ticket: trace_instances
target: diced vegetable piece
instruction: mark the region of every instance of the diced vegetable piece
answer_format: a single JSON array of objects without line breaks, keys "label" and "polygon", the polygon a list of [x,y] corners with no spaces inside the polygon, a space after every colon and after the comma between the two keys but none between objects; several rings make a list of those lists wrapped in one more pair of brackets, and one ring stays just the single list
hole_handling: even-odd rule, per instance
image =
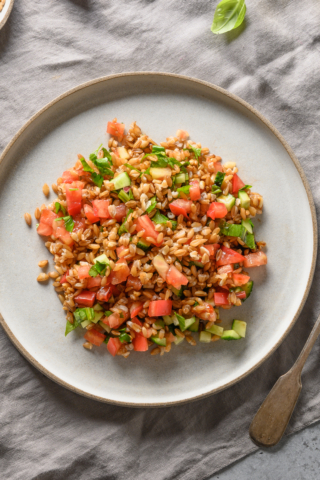
[{"label": "diced vegetable piece", "polygon": [[229,293],[229,292],[225,291],[227,292],[215,292],[214,295],[214,301],[217,307],[218,306],[225,305],[229,305],[228,297]]},{"label": "diced vegetable piece", "polygon": [[157,300],[155,301],[151,301],[149,305],[148,314],[148,316],[152,317],[159,316],[170,315],[172,311],[172,301],[170,300]]},{"label": "diced vegetable piece", "polygon": [[186,276],[177,269],[174,265],[170,265],[166,277],[165,281],[166,279],[167,284],[174,285],[172,286],[180,291],[181,285],[186,285],[188,284],[188,280]]},{"label": "diced vegetable piece", "polygon": [[231,340],[237,340],[241,339],[241,337],[236,331],[232,330],[225,330],[222,335],[221,338],[221,339],[230,341]]},{"label": "diced vegetable piece", "polygon": [[172,172],[171,168],[150,168],[150,175],[151,175],[153,179],[163,179],[166,177],[171,177]]},{"label": "diced vegetable piece", "polygon": [[80,305],[89,307],[93,307],[96,295],[96,293],[88,290],[84,290],[76,296],[74,298],[75,302]]},{"label": "diced vegetable piece", "polygon": [[212,325],[211,327],[206,329],[206,331],[210,332],[211,334],[221,336],[223,333],[224,329],[221,327],[217,325]]},{"label": "diced vegetable piece", "polygon": [[97,303],[93,308],[94,311],[103,311],[103,307],[99,304]]},{"label": "diced vegetable piece", "polygon": [[242,224],[245,229],[246,229],[249,234],[253,234],[253,225],[251,220],[247,219],[246,220],[242,220]]},{"label": "diced vegetable piece", "polygon": [[67,208],[69,215],[74,216],[80,213],[81,213],[82,201],[82,189],[84,184],[81,182],[75,182],[71,184],[66,184],[66,192]]},{"label": "diced vegetable piece", "polygon": [[216,263],[217,266],[220,266],[230,264],[243,262],[246,258],[240,254],[232,249],[223,246],[221,247],[222,253],[222,254],[220,258]]},{"label": "diced vegetable piece", "polygon": [[245,300],[246,299],[246,295],[245,291],[239,291],[241,292],[236,292],[237,299],[238,298],[242,300]]},{"label": "diced vegetable piece", "polygon": [[95,315],[92,321],[92,322],[96,324],[104,315],[105,314],[101,311],[99,312],[95,312]]},{"label": "diced vegetable piece", "polygon": [[112,329],[116,329],[120,327],[120,326],[126,319],[124,314],[121,315],[123,315],[122,319],[119,314],[120,313],[112,313],[107,319],[108,324],[111,328]]},{"label": "diced vegetable piece", "polygon": [[182,341],[183,343],[184,337],[176,336],[174,342],[176,345],[179,345]]},{"label": "diced vegetable piece", "polygon": [[133,347],[134,345],[134,350],[137,351],[143,352],[148,350],[148,345],[147,340],[143,335],[135,333],[136,337],[132,340]]},{"label": "diced vegetable piece", "polygon": [[217,198],[217,202],[222,203],[226,206],[228,212],[231,211],[231,210],[235,203],[235,197],[234,197],[230,194],[226,195],[228,196],[222,195]]},{"label": "diced vegetable piece", "polygon": [[166,315],[164,316],[163,317],[164,321],[167,326],[171,325],[173,323],[173,319],[170,317],[172,316]]},{"label": "diced vegetable piece", "polygon": [[142,327],[142,324],[140,320],[136,317],[133,317],[131,321],[136,324]]},{"label": "diced vegetable piece", "polygon": [[234,268],[233,269],[233,264],[229,264],[231,265],[225,265],[221,267],[220,266],[217,270],[217,272],[220,274],[230,273],[232,272]]},{"label": "diced vegetable piece", "polygon": [[175,230],[177,226],[177,221],[172,220],[168,218],[164,215],[157,211],[155,215],[152,217],[152,221],[156,224],[163,224],[165,225],[170,221],[172,225],[172,230]]},{"label": "diced vegetable piece", "polygon": [[127,149],[125,147],[121,146],[119,147],[117,147],[116,152],[118,156],[122,159],[126,160],[129,159],[129,155]]},{"label": "diced vegetable piece", "polygon": [[100,327],[101,327],[108,333],[112,332],[111,331],[111,328],[107,325],[105,324],[101,321],[98,322],[98,323]]},{"label": "diced vegetable piece", "polygon": [[86,340],[94,345],[99,346],[102,344],[106,337],[107,336],[97,331],[97,330],[93,328],[90,330],[88,330],[84,336],[84,337]]},{"label": "diced vegetable piece", "polygon": [[62,284],[66,282],[66,278],[69,274],[69,270],[67,270],[63,275],[60,280],[61,285]]},{"label": "diced vegetable piece", "polygon": [[248,195],[245,191],[240,191],[239,190],[238,197],[240,200],[240,206],[245,209],[247,210],[250,206],[250,198]]},{"label": "diced vegetable piece", "polygon": [[130,270],[128,266],[127,262],[123,257],[116,262],[116,265],[123,265],[120,269],[116,270],[115,269],[111,272],[110,277],[111,281],[110,279],[112,285],[116,285],[123,282],[127,280],[127,279],[130,274]]},{"label": "diced vegetable piece", "polygon": [[175,183],[178,184],[182,184],[186,182],[188,174],[184,173],[181,173],[181,172],[175,176]]},{"label": "diced vegetable piece", "polygon": [[112,179],[112,181],[115,190],[119,190],[123,188],[131,185],[131,180],[127,172],[122,172],[116,177]]},{"label": "diced vegetable piece", "polygon": [[188,330],[195,332],[197,332],[199,329],[199,320],[200,319],[196,318],[195,322],[192,323],[188,328]]},{"label": "diced vegetable piece", "polygon": [[216,162],[214,165],[215,170],[216,174],[218,172],[223,172],[223,168],[220,162]]},{"label": "diced vegetable piece", "polygon": [[217,218],[223,218],[227,215],[228,211],[226,205],[223,203],[216,202],[212,202],[210,205],[209,209],[207,212],[207,216],[213,219],[214,220]]},{"label": "diced vegetable piece", "polygon": [[84,206],[84,211],[86,216],[89,221],[89,222],[94,223],[98,222],[100,219],[100,217],[94,214],[93,208],[90,205],[86,204]]},{"label": "diced vegetable piece", "polygon": [[117,222],[121,222],[122,220],[126,215],[126,208],[125,204],[121,204],[117,206],[116,207],[116,213],[114,218],[115,218]]},{"label": "diced vegetable piece", "polygon": [[131,344],[131,339],[130,335],[124,332],[119,336],[119,339],[121,343],[127,342],[130,342]]},{"label": "diced vegetable piece", "polygon": [[104,219],[106,219],[110,218],[110,214],[108,208],[111,202],[110,200],[94,200],[93,202],[92,200],[93,210],[93,214],[97,217]]},{"label": "diced vegetable piece", "polygon": [[199,341],[203,343],[210,343],[211,341],[211,333],[206,331],[204,331],[200,332],[200,334]]},{"label": "diced vegetable piece", "polygon": [[97,277],[90,277],[87,282],[87,288],[89,289],[99,287],[101,286],[102,277],[99,275],[95,276]]},{"label": "diced vegetable piece", "polygon": [[247,233],[247,234],[244,241],[245,241],[246,246],[251,249],[255,249],[256,247],[254,235],[252,234]]},{"label": "diced vegetable piece", "polygon": [[192,201],[181,199],[177,199],[168,205],[171,211],[174,215],[179,216],[181,213],[184,217],[188,218],[188,214],[189,212],[190,214],[191,210]]},{"label": "diced vegetable piece", "polygon": [[79,279],[89,278],[90,277],[89,272],[91,265],[84,265],[79,267],[78,272]]},{"label": "diced vegetable piece", "polygon": [[197,179],[193,180],[190,180],[190,188],[189,195],[190,193],[190,198],[192,201],[196,201],[200,199],[201,195],[200,188],[199,180],[195,180]]},{"label": "diced vegetable piece", "polygon": [[152,262],[155,268],[164,281],[165,280],[166,280],[169,269],[169,265],[165,260],[164,258],[160,253],[153,258]]},{"label": "diced vegetable piece", "polygon": [[247,324],[246,322],[239,320],[233,320],[232,329],[237,332],[240,337],[245,338],[246,334],[246,330]]},{"label": "diced vegetable piece", "polygon": [[242,224],[231,224],[227,223],[220,227],[221,229],[221,233],[224,235],[228,236],[239,237],[244,241],[246,237],[247,233],[247,231]]},{"label": "diced vegetable piece", "polygon": [[175,314],[178,320],[181,332],[187,329],[196,321],[196,317],[192,317],[187,319],[177,313]]},{"label": "diced vegetable piece", "polygon": [[108,256],[107,258],[106,254],[101,254],[100,256],[96,257],[93,261],[94,264],[98,262],[101,263],[109,265],[110,262],[109,261]]},{"label": "diced vegetable piece", "polygon": [[220,248],[220,244],[216,243],[218,244],[206,244],[202,246],[207,249],[210,257],[215,257],[217,252]]},{"label": "diced vegetable piece", "polygon": [[232,192],[233,194],[237,194],[239,190],[245,186],[244,182],[239,178],[237,174],[235,174],[233,175],[232,184]]},{"label": "diced vegetable piece", "polygon": [[245,256],[244,259],[244,267],[249,268],[249,267],[253,267],[265,265],[267,264],[267,257],[265,253],[261,251],[251,253]]},{"label": "diced vegetable piece", "polygon": [[[137,219],[136,228],[137,231],[139,232],[143,230],[144,230],[144,234],[142,236],[146,239],[149,237],[154,239],[156,243],[159,232],[155,231],[155,227],[148,215],[143,215]],[[162,243],[160,244],[155,243],[156,246],[159,246],[164,242],[160,242]]]},{"label": "diced vegetable piece", "polygon": [[79,176],[77,172],[75,170],[72,169],[65,171],[62,176],[63,182],[64,183],[72,183],[79,180]]},{"label": "diced vegetable piece", "polygon": [[107,133],[115,137],[121,142],[123,138],[124,134],[125,126],[123,123],[114,122],[112,121],[113,122],[108,122],[107,127]]},{"label": "diced vegetable piece", "polygon": [[103,302],[108,302],[112,296],[113,294],[113,286],[109,285],[111,286],[107,286],[100,288],[100,289],[97,293],[97,300]]},{"label": "diced vegetable piece", "polygon": [[248,283],[241,287],[242,289],[246,294],[246,300],[249,297],[252,291],[254,282],[253,281],[249,281]]},{"label": "diced vegetable piece", "polygon": [[164,346],[164,348],[167,344],[166,338],[165,337],[161,339],[158,337],[150,337],[150,340],[156,344],[160,346]]},{"label": "diced vegetable piece", "polygon": [[70,234],[66,229],[64,220],[59,220],[61,221],[53,221],[52,226],[53,234],[56,238],[60,238],[63,242],[64,243],[70,246],[74,243],[72,238]]},{"label": "diced vegetable piece", "polygon": [[58,218],[58,215],[48,209],[43,209],[41,212],[40,222],[38,227],[37,232],[40,235],[48,236],[52,235],[53,231],[53,223],[56,218]]},{"label": "diced vegetable piece", "polygon": [[143,303],[138,301],[137,301],[133,303],[130,308],[130,317],[133,318],[137,316],[143,309]]},{"label": "diced vegetable piece", "polygon": [[237,273],[233,274],[233,283],[237,286],[245,285],[250,280],[250,276],[249,276],[242,274],[235,274]]},{"label": "diced vegetable piece", "polygon": [[140,237],[138,243],[137,242],[137,247],[145,251],[146,251],[150,248],[151,244],[144,239]]},{"label": "diced vegetable piece", "polygon": [[134,277],[133,275],[129,275],[126,283],[127,288],[133,288],[134,291],[140,291],[142,287],[142,284],[139,277]]},{"label": "diced vegetable piece", "polygon": [[85,219],[83,218],[79,215],[78,215],[73,218],[74,224],[73,229],[72,231],[76,233],[77,231],[78,233],[81,229],[84,230],[85,228]]},{"label": "diced vegetable piece", "polygon": [[37,229],[37,233],[40,235],[44,236],[48,236],[52,235],[53,232],[52,227],[43,223],[40,223]]},{"label": "diced vegetable piece", "polygon": [[109,352],[112,356],[116,356],[117,353],[121,346],[121,343],[119,339],[117,338],[110,338],[107,345],[107,348]]}]

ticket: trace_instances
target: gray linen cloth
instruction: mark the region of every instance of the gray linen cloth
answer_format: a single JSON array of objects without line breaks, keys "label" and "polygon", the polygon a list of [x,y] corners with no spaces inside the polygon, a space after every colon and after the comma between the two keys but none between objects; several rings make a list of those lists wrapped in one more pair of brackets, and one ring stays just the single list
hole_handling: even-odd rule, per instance
[{"label": "gray linen cloth", "polygon": [[[31,2],[16,0],[10,19],[0,33],[0,107],[1,115],[0,146],[1,150],[29,117],[45,104],[68,89],[92,78],[125,71],[164,71],[190,75],[219,85],[242,97],[265,115],[282,133],[297,155],[308,177],[317,207],[320,203],[320,184],[316,168],[320,159],[319,136],[319,91],[320,41],[319,28],[320,12],[318,0],[290,1],[247,0],[247,15],[245,23],[236,31],[216,37],[209,31],[216,2],[205,0],[35,0]],[[10,480],[107,479],[201,480],[256,449],[249,439],[248,428],[253,415],[278,377],[287,371],[297,357],[320,310],[320,262],[306,306],[294,328],[278,350],[256,371],[232,388],[204,400],[182,406],[160,409],[130,409],[101,404],[76,395],[53,383],[32,367],[14,348],[4,333],[0,331],[0,477]],[[292,433],[320,419],[319,362],[320,346],[318,342],[313,349],[303,374],[303,390],[288,430]]]}]

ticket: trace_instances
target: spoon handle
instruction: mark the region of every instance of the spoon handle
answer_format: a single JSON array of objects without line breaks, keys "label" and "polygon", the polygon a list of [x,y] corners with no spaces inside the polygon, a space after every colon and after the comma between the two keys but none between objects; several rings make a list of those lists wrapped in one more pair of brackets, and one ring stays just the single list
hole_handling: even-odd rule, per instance
[{"label": "spoon handle", "polygon": [[287,373],[280,377],[262,404],[254,418],[250,426],[249,433],[252,440],[259,446],[269,447],[275,445],[279,442],[283,435],[293,412],[302,387],[301,380],[301,375],[302,369],[320,332],[320,316],[319,316],[308,338],[306,343],[297,360],[291,369]]}]

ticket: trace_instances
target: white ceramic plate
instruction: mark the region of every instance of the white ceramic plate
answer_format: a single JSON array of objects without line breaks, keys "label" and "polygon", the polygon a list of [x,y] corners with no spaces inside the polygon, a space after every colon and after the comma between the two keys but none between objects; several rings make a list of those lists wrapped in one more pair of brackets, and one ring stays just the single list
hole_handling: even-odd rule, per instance
[{"label": "white ceramic plate", "polygon": [[[0,275],[0,310],[3,316],[2,325],[18,349],[47,376],[74,391],[103,401],[135,406],[157,406],[183,402],[216,392],[238,381],[263,362],[280,343],[293,325],[306,299],[314,271],[317,244],[315,212],[311,194],[302,170],[290,149],[273,127],[257,112],[242,100],[215,86],[193,79],[167,74],[141,73],[126,74],[99,79],[78,87],[55,100],[36,115],[22,128],[6,149],[0,160],[0,245],[2,256]],[[240,308],[222,312],[223,325],[228,326],[234,317],[248,321],[247,338],[240,341],[190,345],[184,342],[162,357],[133,353],[126,360],[121,357],[112,358],[103,347],[88,351],[83,348],[83,331],[73,332],[65,338],[65,318],[59,301],[52,286],[37,283],[39,260],[49,258],[51,271],[53,260],[36,232],[34,218],[32,231],[28,228],[23,218],[25,212],[33,213],[36,207],[47,201],[42,192],[43,183],[53,184],[65,169],[74,164],[78,152],[87,156],[102,142],[107,145],[106,123],[116,117],[128,126],[134,119],[157,143],[175,133],[179,128],[186,129],[194,139],[227,161],[236,161],[243,180],[264,196],[264,214],[255,221],[257,238],[267,242],[268,266],[249,270],[255,282],[253,294]],[[50,201],[56,197],[51,192]]]},{"label": "white ceramic plate", "polygon": [[6,0],[5,4],[1,12],[0,13],[0,29],[3,27],[8,19],[12,9],[13,8],[14,0]]}]

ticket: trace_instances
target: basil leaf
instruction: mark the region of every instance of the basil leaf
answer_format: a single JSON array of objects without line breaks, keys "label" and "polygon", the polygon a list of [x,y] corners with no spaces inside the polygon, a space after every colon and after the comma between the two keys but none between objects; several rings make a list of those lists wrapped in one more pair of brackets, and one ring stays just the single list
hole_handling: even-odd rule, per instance
[{"label": "basil leaf", "polygon": [[194,153],[196,159],[198,160],[201,155],[201,148],[197,148],[193,146],[189,145],[188,148],[189,146],[188,150]]},{"label": "basil leaf", "polygon": [[213,22],[211,27],[211,31],[215,34],[219,34],[227,32],[236,28],[241,25],[243,21],[245,16],[246,10],[245,0],[222,0],[217,6],[215,12]]},{"label": "basil leaf", "polygon": [[93,182],[94,182],[100,189],[102,185],[104,180],[103,176],[100,176],[102,175],[95,173],[97,172],[94,172],[91,174]]},{"label": "basil leaf", "polygon": [[225,173],[223,173],[218,171],[216,175],[214,185],[219,186],[217,187],[221,187],[222,184],[225,176]]},{"label": "basil leaf", "polygon": [[57,202],[55,202],[55,211],[57,215],[60,209],[65,216],[67,212],[65,208],[61,203]]},{"label": "basil leaf", "polygon": [[238,190],[240,191],[252,188],[252,186],[250,185],[245,185],[245,186]]},{"label": "basil leaf", "polygon": [[154,197],[150,200],[151,202],[150,206],[146,209],[146,212],[149,213],[154,210],[154,209],[156,206],[157,202],[157,198],[155,197]]},{"label": "basil leaf", "polygon": [[74,222],[72,217],[70,216],[68,217],[63,217],[63,218],[65,222],[65,227],[68,232],[72,232],[74,227]]}]

